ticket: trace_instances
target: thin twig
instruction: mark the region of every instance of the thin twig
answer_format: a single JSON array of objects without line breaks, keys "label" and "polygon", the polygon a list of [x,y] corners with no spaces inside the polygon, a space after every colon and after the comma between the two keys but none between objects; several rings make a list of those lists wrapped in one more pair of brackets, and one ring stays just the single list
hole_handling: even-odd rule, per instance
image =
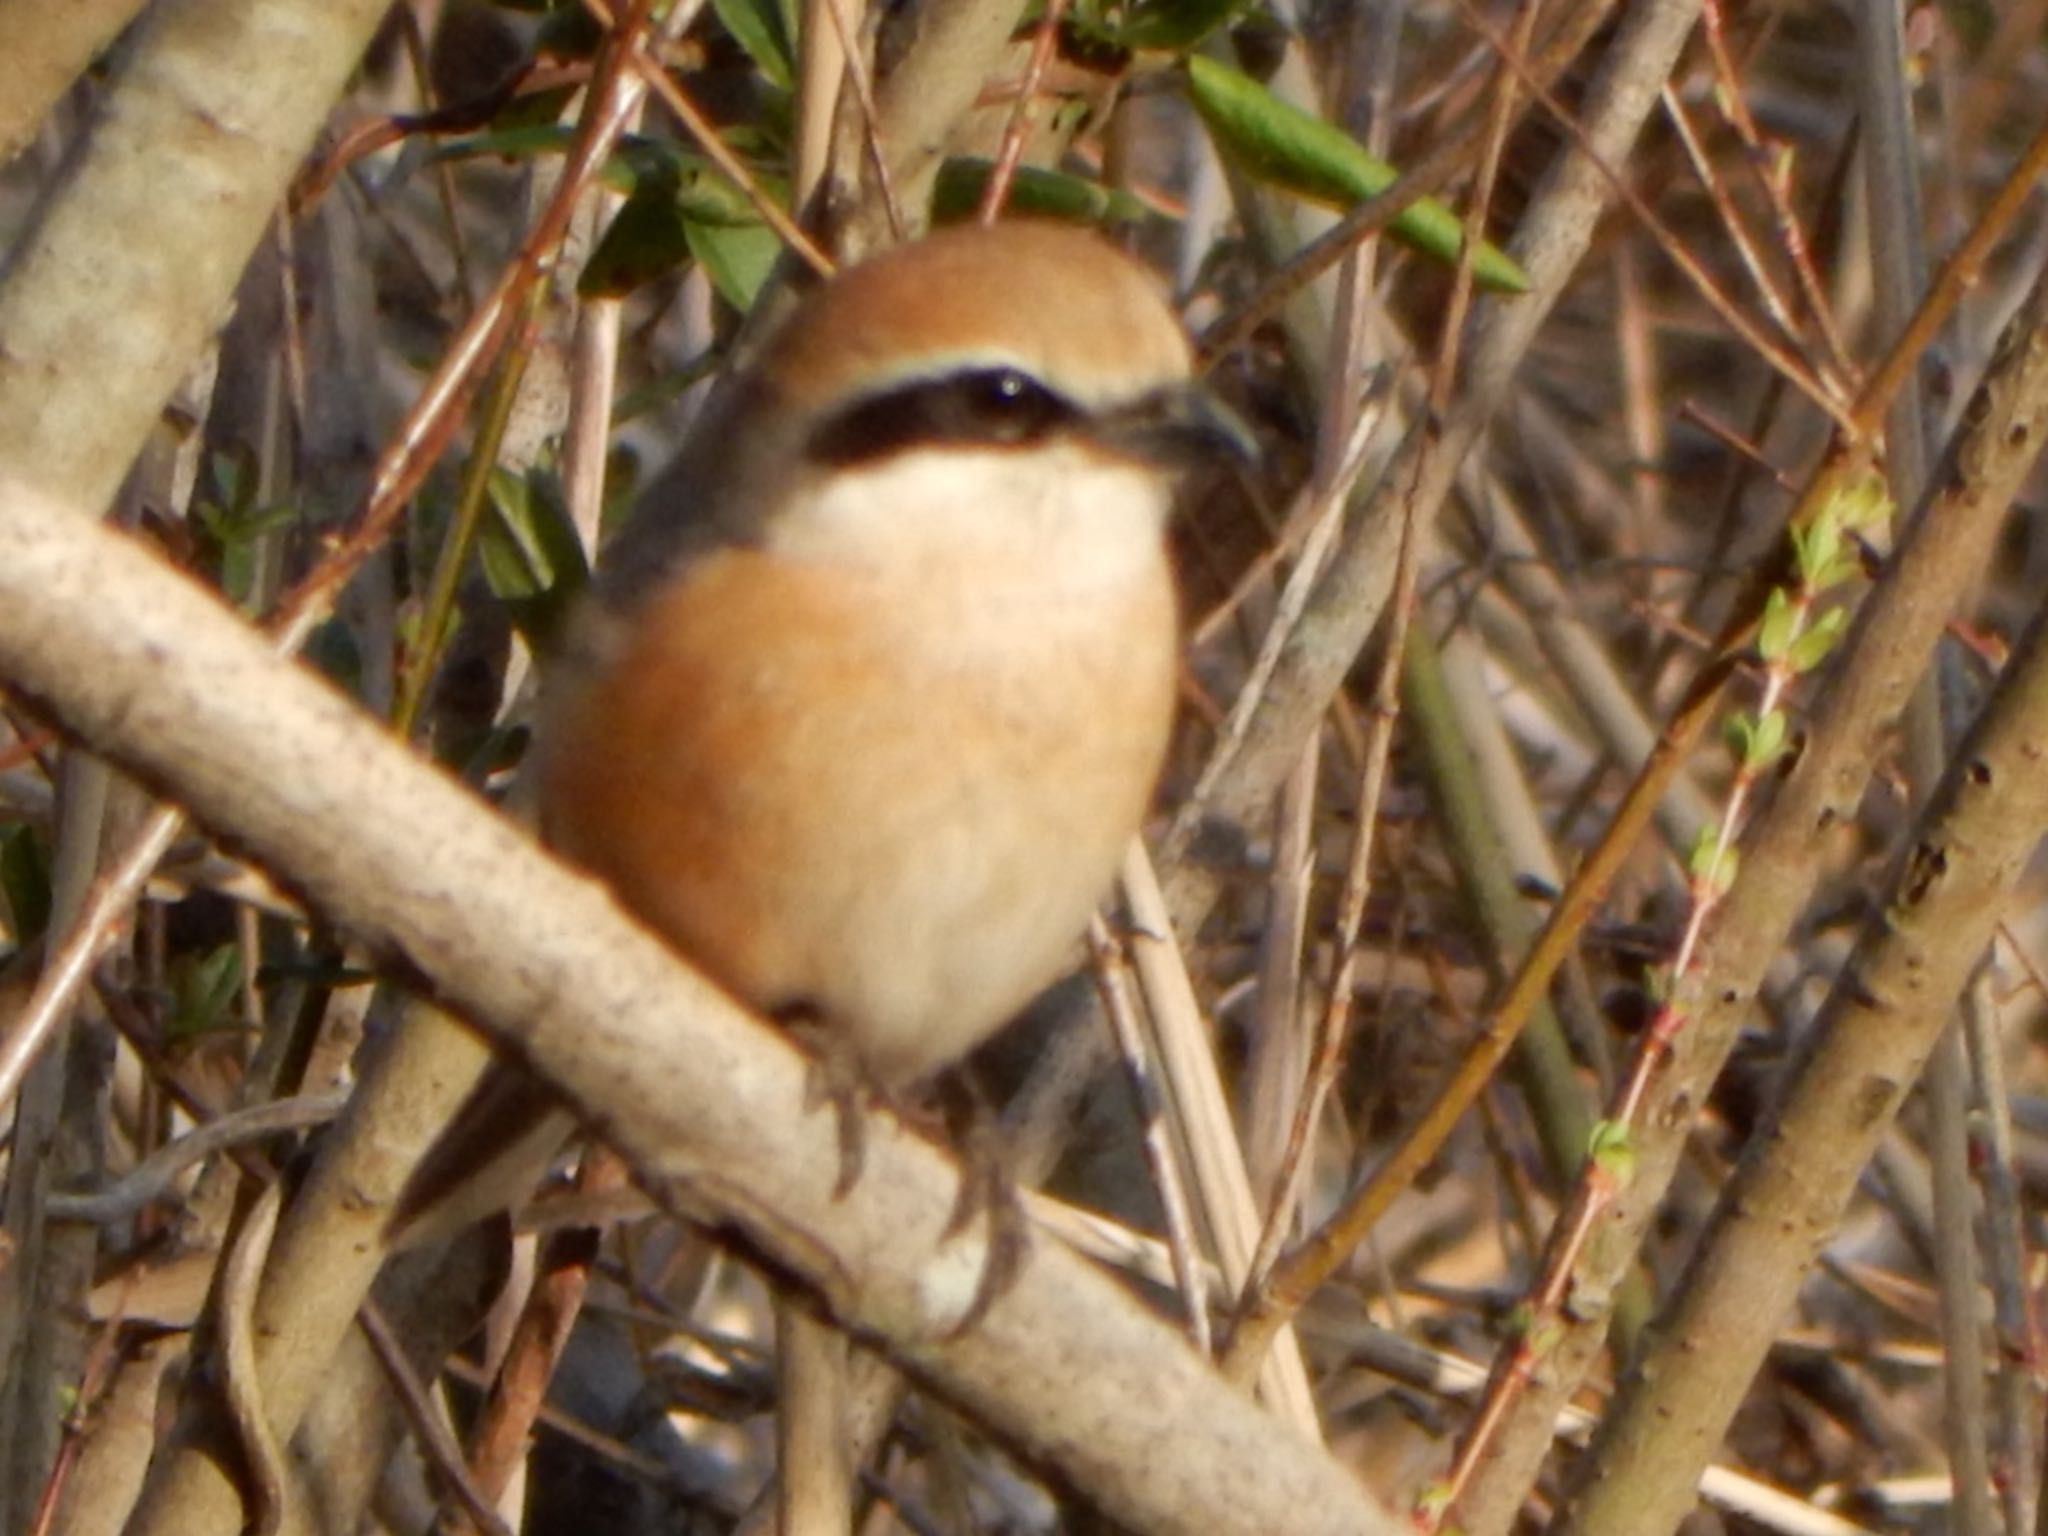
[{"label": "thin twig", "polygon": [[408,1364],[404,1348],[374,1301],[366,1301],[358,1313],[357,1324],[392,1388],[423,1455],[454,1494],[464,1511],[485,1536],[514,1536],[507,1524],[470,1480],[461,1452],[443,1417]]},{"label": "thin twig", "polygon": [[244,1527],[255,1536],[276,1536],[286,1519],[293,1474],[265,1406],[256,1350],[254,1320],[257,1291],[283,1199],[281,1182],[274,1180],[262,1186],[234,1236],[221,1266],[216,1309],[222,1364],[222,1389],[244,1457],[250,1509]]},{"label": "thin twig", "polygon": [[1459,0],[1466,23],[1488,39],[1548,110],[1554,121],[1586,151],[1590,161],[1608,181],[1618,200],[1625,204],[1707,304],[1730,330],[1841,428],[1853,430],[1845,399],[1826,378],[1818,377],[1803,359],[1788,352],[1763,334],[1693,254],[1687,242],[1674,233],[1643,196],[1602,157],[1594,153],[1582,122],[1555,94],[1537,82],[1510,43],[1504,40],[1469,0]]},{"label": "thin twig", "polygon": [[896,195],[869,71],[867,54],[860,45],[859,34],[845,11],[846,0],[821,0],[836,32],[845,62],[844,77],[853,89],[862,121],[862,135],[892,239],[899,242],[906,238],[909,227]]},{"label": "thin twig", "polygon": [[119,857],[105,865],[77,920],[38,977],[36,988],[0,1044],[0,1104],[12,1103],[27,1075],[99,962],[118,939],[152,872],[185,826],[183,813],[174,806],[160,805],[153,812]]},{"label": "thin twig", "polygon": [[45,1206],[51,1219],[106,1225],[126,1220],[172,1192],[178,1177],[189,1168],[218,1153],[258,1140],[327,1123],[339,1113],[348,1099],[348,1089],[272,1101],[229,1112],[162,1146],[114,1183],[88,1194],[52,1193]]},{"label": "thin twig", "polygon": [[1198,1259],[1197,1237],[1180,1168],[1159,1112],[1159,1096],[1147,1064],[1128,958],[1100,915],[1091,920],[1087,938],[1095,963],[1095,976],[1140,1117],[1145,1154],[1165,1220],[1174,1282],[1183,1302],[1190,1340],[1204,1357],[1212,1352],[1205,1267]]},{"label": "thin twig", "polygon": [[765,223],[819,276],[830,276],[835,263],[801,228],[724,141],[718,131],[658,61],[642,53],[632,54],[632,66],[682,123],[719,170],[736,184]]},{"label": "thin twig", "polygon": [[[526,299],[556,252],[588,183],[595,177],[639,105],[643,89],[636,75],[667,79],[646,55],[649,0],[636,0],[624,24],[615,30],[600,59],[576,133],[554,193],[515,257],[456,337],[446,347],[407,417],[378,460],[366,502],[352,530],[282,604],[273,624],[278,648],[295,653],[326,617],[339,591],[383,543],[404,507],[453,438],[462,414],[485,372],[519,322]],[[704,0],[679,0],[662,23],[665,30],[687,24]]]},{"label": "thin twig", "polygon": [[1032,126],[1034,99],[1053,52],[1068,0],[1047,0],[1007,119],[994,165],[991,169],[978,212],[978,221],[985,225],[994,223],[1001,213]]}]

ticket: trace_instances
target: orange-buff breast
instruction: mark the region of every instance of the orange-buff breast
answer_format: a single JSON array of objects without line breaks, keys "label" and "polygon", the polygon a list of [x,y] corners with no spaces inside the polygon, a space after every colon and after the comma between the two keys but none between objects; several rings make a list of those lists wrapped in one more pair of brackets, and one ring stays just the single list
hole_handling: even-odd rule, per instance
[{"label": "orange-buff breast", "polygon": [[[543,816],[549,837],[569,856],[609,882],[625,906],[741,1000],[764,1012],[800,1003],[852,1036],[866,1067],[882,1085],[905,1086],[963,1055],[1059,974],[1148,802],[1167,740],[1175,691],[1176,622],[1165,556],[1085,601],[1030,608],[1030,572],[998,573],[989,592],[930,592],[946,576],[930,569],[910,592],[881,575],[739,545],[702,556],[638,606],[598,663],[550,704],[542,729]],[[963,604],[1010,604],[1014,645],[959,638]]]}]

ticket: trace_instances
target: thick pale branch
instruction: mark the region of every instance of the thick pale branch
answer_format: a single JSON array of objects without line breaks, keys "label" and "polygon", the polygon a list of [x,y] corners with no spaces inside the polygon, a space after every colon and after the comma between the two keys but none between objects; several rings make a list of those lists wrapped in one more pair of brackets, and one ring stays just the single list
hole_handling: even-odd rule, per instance
[{"label": "thick pale branch", "polygon": [[30,143],[48,112],[74,83],[83,69],[142,9],[143,0],[75,0],[55,7],[36,0],[0,0],[0,33],[9,43],[0,53],[0,164],[6,163]]},{"label": "thick pale branch", "polygon": [[248,258],[388,5],[386,0],[177,0],[159,7],[107,97],[85,149],[0,282],[0,464],[66,501],[96,510],[111,495],[171,391],[225,318]]}]

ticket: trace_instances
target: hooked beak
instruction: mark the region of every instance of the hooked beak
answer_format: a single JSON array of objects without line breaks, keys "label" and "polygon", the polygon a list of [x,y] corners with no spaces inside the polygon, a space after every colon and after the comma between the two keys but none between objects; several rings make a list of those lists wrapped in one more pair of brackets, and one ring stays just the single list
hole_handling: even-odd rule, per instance
[{"label": "hooked beak", "polygon": [[1202,384],[1191,381],[1154,391],[1097,417],[1088,427],[1088,435],[1109,449],[1175,469],[1225,465],[1247,470],[1257,465],[1261,456],[1257,440],[1243,419]]}]

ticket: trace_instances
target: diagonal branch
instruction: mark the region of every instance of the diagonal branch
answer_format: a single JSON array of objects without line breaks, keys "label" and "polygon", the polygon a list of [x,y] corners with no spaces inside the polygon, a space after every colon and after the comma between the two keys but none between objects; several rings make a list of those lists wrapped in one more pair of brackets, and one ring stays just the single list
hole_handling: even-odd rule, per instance
[{"label": "diagonal branch", "polygon": [[323,683],[275,656],[215,600],[116,534],[25,490],[0,491],[0,676],[47,702],[71,729],[189,805],[194,813],[271,864],[324,909],[419,969],[448,1002],[478,1018],[576,1101],[668,1206],[709,1217],[820,1290],[837,1317],[1028,1456],[1048,1461],[1117,1520],[1153,1532],[1394,1532],[1397,1528],[1345,1471],[1229,1388],[1169,1325],[1064,1247],[1041,1241],[1010,1290],[976,1328],[954,1335],[981,1272],[983,1241],[946,1236],[959,1174],[929,1145],[879,1114],[870,1130],[865,1177],[838,1199],[839,1152],[830,1108],[805,1109],[805,1066],[782,1038],[743,1014],[621,915],[599,888],[550,862],[515,828],[406,751]]},{"label": "diagonal branch", "polygon": [[1910,1090],[1993,934],[2004,902],[2048,824],[2048,610],[2042,610],[1912,836],[1802,1048],[1781,1098],[1758,1128],[1647,1348],[1603,1418],[1574,1500],[1552,1528],[1569,1536],[1657,1536],[1674,1528],[1692,1505],[1695,1488],[1813,1261],[1841,1219],[1861,1174]]},{"label": "diagonal branch", "polygon": [[[1854,815],[1887,731],[1898,717],[1950,616],[1978,574],[2048,430],[2048,285],[2038,285],[2011,325],[1947,458],[1878,582],[1859,609],[1839,661],[1825,677],[1798,760],[1743,841],[1741,865],[1670,1004],[1686,1021],[1663,1068],[1650,1082],[1634,1117],[1632,1180],[1593,1226],[1563,1288],[1572,1296],[1537,1381],[1495,1430],[1504,1448],[1480,1468],[1460,1507],[1472,1530],[1505,1530],[1548,1449],[1550,1423],[1586,1374],[1603,1337],[1608,1308],[1599,1301],[1625,1273],[1678,1164],[1696,1106],[1718,1075],[1767,970],[1820,873],[1811,852],[1816,834]],[[1582,1231],[1594,1192],[1584,1185],[1557,1230]]]}]

